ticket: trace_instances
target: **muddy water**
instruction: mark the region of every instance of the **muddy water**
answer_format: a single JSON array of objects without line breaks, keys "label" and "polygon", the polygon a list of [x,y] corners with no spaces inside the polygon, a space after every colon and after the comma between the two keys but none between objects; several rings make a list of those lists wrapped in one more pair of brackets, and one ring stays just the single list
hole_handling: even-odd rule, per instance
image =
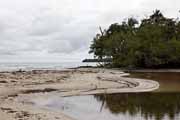
[{"label": "muddy water", "polygon": [[52,98],[50,101],[43,105],[50,109],[63,111],[66,114],[78,120],[180,120],[180,73],[133,73],[130,77],[142,78],[146,78],[155,80],[160,83],[160,89],[154,92],[148,93],[125,94],[100,95],[81,96],[67,97],[63,98],[59,97]]},{"label": "muddy water", "polygon": [[180,92],[180,73],[176,72],[172,72],[168,73],[164,72],[159,72],[161,73],[131,73],[130,77],[137,78],[142,78],[154,80],[159,82],[160,86],[160,88],[154,92]]}]

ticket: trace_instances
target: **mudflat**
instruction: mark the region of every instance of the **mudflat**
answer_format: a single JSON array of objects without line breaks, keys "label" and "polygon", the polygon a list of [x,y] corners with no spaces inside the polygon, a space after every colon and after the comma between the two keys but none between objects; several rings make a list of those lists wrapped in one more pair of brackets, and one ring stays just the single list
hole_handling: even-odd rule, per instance
[{"label": "mudflat", "polygon": [[124,73],[123,71],[117,70],[97,68],[73,68],[75,69],[55,70],[40,70],[24,71],[4,72],[0,72],[0,120],[75,120],[72,118],[64,114],[60,111],[52,111],[46,108],[42,108],[35,105],[34,104],[33,100],[37,100],[42,103],[44,100],[49,98],[53,94],[58,94],[58,96],[65,97],[78,95],[101,94],[119,93],[148,92],[152,91],[159,88],[159,83],[155,81],[149,80],[123,77],[128,75],[128,73]]}]

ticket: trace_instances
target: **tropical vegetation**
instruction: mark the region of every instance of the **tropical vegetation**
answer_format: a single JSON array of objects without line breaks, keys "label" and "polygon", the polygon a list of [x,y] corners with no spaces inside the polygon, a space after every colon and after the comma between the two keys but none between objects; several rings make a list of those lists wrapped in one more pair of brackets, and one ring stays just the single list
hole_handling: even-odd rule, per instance
[{"label": "tropical vegetation", "polygon": [[132,17],[121,23],[115,23],[110,25],[108,29],[102,30],[100,26],[100,34],[98,33],[94,38],[91,45],[89,53],[93,53],[95,58],[100,60],[107,59],[111,59],[111,62],[105,62],[104,65],[114,67],[142,68],[164,68],[169,67],[173,68],[176,67],[180,67],[180,22],[178,18],[170,18],[166,17],[162,14],[160,10],[155,10],[152,15],[143,19],[140,21]]}]

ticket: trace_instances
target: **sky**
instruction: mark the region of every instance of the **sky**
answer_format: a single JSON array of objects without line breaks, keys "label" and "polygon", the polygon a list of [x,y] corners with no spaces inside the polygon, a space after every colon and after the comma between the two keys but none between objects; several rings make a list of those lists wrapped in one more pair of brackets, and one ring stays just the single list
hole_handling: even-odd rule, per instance
[{"label": "sky", "polygon": [[0,62],[52,62],[75,61],[80,61],[85,58],[91,58],[94,56],[88,54],[90,44],[93,38],[99,30],[98,29],[100,25],[103,29],[108,28],[109,25],[113,23],[120,23],[128,17],[134,17],[140,20],[148,15],[152,14],[153,10],[160,9],[165,16],[170,17],[180,17],[180,13],[178,12],[180,9],[180,0],[0,0]]}]

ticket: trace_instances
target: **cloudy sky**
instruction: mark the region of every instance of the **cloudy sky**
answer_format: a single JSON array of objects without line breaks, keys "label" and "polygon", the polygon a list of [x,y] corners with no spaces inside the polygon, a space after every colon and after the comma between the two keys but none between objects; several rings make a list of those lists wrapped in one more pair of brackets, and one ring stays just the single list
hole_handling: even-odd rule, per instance
[{"label": "cloudy sky", "polygon": [[176,17],[180,16],[179,10],[180,0],[0,0],[0,61],[11,62],[19,62],[26,61],[24,62],[40,61],[44,62],[51,61],[55,62],[60,61],[79,61],[83,59],[83,58],[92,57],[91,55],[88,55],[88,50],[92,39],[98,31],[98,27],[101,26],[104,28],[108,27],[111,23],[120,22],[125,18],[133,16],[140,19],[150,14],[157,8],[161,10],[166,16],[172,17]]}]

